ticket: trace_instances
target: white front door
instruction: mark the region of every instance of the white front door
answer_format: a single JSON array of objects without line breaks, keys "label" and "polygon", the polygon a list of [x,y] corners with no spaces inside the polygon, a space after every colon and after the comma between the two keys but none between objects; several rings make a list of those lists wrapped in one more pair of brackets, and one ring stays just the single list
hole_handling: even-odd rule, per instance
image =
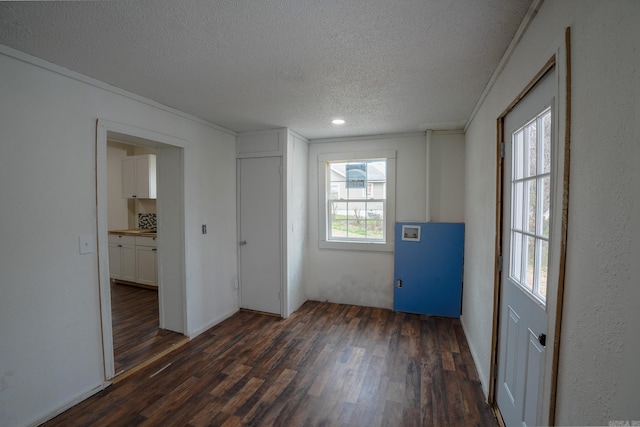
[{"label": "white front door", "polygon": [[554,121],[556,85],[556,74],[553,68],[506,117],[504,123],[505,144],[503,206],[503,267],[501,291],[497,392],[496,400],[506,426],[533,426],[541,424],[541,398],[545,368],[545,348],[548,325],[547,298],[552,201],[552,187],[556,178],[552,166],[555,142],[554,137]]},{"label": "white front door", "polygon": [[249,158],[239,160],[239,170],[240,252],[240,304],[242,308],[277,314],[281,314],[282,256],[281,226],[282,208],[282,190],[281,157],[266,157],[262,158]]}]

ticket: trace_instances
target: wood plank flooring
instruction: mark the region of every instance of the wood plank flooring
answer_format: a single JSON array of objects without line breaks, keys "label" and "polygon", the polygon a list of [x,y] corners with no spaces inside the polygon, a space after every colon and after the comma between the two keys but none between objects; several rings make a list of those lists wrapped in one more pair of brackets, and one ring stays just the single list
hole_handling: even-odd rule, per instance
[{"label": "wood plank flooring", "polygon": [[287,320],[250,312],[239,312],[168,355],[90,398],[45,424],[49,426],[244,426],[498,426],[484,397],[459,320],[399,313],[382,309],[308,301]]},{"label": "wood plank flooring", "polygon": [[158,294],[157,290],[131,286],[112,282],[111,287],[112,315],[112,324],[114,347],[115,374],[131,369],[162,351],[187,338],[178,333],[159,328],[159,313]]}]

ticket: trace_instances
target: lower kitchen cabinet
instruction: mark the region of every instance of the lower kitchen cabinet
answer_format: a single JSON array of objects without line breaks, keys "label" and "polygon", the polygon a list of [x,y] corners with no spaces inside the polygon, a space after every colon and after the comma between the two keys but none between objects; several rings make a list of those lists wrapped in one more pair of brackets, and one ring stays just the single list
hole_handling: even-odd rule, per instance
[{"label": "lower kitchen cabinet", "polygon": [[109,264],[110,278],[113,279],[142,284],[150,286],[157,286],[157,264],[156,237],[133,236],[117,234],[109,234]]},{"label": "lower kitchen cabinet", "polygon": [[152,286],[157,286],[157,260],[156,243],[155,238],[145,237],[136,237],[136,244],[135,248],[136,258],[136,282],[139,283]]},{"label": "lower kitchen cabinet", "polygon": [[122,235],[109,235],[109,262],[110,278],[127,281],[136,281],[136,260],[135,237]]}]

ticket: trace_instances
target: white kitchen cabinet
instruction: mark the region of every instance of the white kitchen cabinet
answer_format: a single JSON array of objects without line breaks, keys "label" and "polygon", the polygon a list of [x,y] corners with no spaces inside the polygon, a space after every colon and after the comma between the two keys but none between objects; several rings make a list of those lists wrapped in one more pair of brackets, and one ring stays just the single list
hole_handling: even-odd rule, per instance
[{"label": "white kitchen cabinet", "polygon": [[136,237],[136,243],[135,247],[136,255],[136,282],[142,284],[153,286],[157,286],[157,263],[156,240],[152,237]]},{"label": "white kitchen cabinet", "polygon": [[109,235],[109,267],[111,279],[115,279],[129,281],[136,281],[136,260],[135,237],[123,235]]},{"label": "white kitchen cabinet", "polygon": [[122,163],[122,198],[129,198],[156,199],[156,155],[148,154],[150,155],[131,156],[123,158]]}]

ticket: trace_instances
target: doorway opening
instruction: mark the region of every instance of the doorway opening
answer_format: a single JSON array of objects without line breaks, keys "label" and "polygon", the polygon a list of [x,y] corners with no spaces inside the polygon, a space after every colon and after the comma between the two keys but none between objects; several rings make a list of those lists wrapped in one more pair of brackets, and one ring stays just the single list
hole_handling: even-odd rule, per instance
[{"label": "doorway opening", "polygon": [[181,342],[186,337],[179,333],[160,328],[157,263],[157,230],[156,159],[157,152],[154,148],[107,139],[107,212],[109,251],[109,267],[111,300],[111,308],[115,377],[121,375]]},{"label": "doorway opening", "polygon": [[[120,379],[188,341],[185,304],[184,249],[184,199],[183,152],[186,141],[131,126],[98,119],[96,143],[96,166],[99,279],[105,380]],[[146,156],[153,153],[157,171],[157,199],[143,201],[109,197],[109,191],[117,194],[122,187],[122,180],[110,186],[108,180],[122,170],[123,161],[117,157]],[[114,238],[125,239],[127,244],[114,244]],[[121,251],[128,251],[127,257],[119,257]],[[118,263],[122,264],[122,270],[112,268]],[[139,235],[143,225],[147,232]],[[109,206],[109,199],[118,206]],[[120,277],[117,271],[126,271]],[[155,226],[156,233],[150,233]],[[115,228],[118,233],[110,233]],[[140,287],[141,282],[146,288]]]}]

